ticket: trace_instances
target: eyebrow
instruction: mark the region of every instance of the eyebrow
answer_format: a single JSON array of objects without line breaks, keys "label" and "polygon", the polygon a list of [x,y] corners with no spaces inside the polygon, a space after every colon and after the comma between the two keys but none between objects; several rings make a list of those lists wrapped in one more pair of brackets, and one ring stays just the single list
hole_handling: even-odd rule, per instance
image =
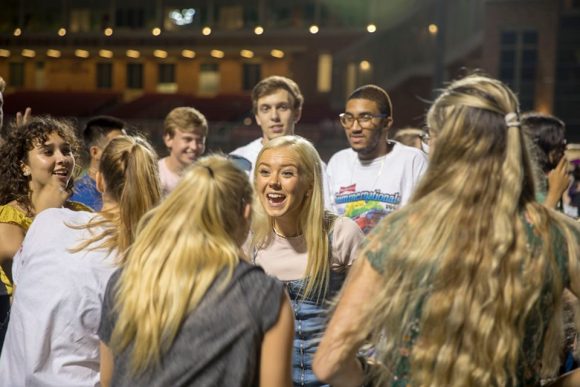
[{"label": "eyebrow", "polygon": [[[279,166],[283,168],[286,167],[294,167],[298,169],[298,166],[295,164],[283,164]],[[257,165],[260,166],[264,166],[271,167],[271,165],[267,163],[263,162],[261,162]]]},{"label": "eyebrow", "polygon": [[[364,111],[359,113],[358,112],[358,116],[367,114],[368,115],[374,115],[376,114],[369,111]],[[354,116],[356,115],[348,111],[343,112],[346,114],[352,115],[350,116]],[[380,114],[379,112],[378,114]]]}]

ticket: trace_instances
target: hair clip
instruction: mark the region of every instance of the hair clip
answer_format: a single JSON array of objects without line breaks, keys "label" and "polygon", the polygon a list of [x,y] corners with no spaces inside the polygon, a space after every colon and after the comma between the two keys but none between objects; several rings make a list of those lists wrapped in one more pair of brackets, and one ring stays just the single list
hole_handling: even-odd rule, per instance
[{"label": "hair clip", "polygon": [[518,114],[514,112],[511,112],[505,115],[505,121],[508,128],[511,127],[520,127],[521,125],[520,121],[519,120]]}]

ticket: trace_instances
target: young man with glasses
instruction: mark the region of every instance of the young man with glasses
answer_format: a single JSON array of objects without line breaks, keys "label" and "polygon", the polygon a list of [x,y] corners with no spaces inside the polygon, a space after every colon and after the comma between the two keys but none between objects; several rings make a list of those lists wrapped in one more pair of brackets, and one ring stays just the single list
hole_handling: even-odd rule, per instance
[{"label": "young man with glasses", "polygon": [[366,234],[386,215],[395,210],[408,201],[417,182],[427,166],[427,159],[424,153],[417,149],[406,146],[394,141],[387,141],[388,132],[393,122],[391,101],[386,91],[376,85],[366,85],[357,89],[348,97],[344,114],[340,114],[340,120],[351,148],[339,151],[331,157],[327,170],[331,187],[331,199],[338,214],[350,217],[357,222]]}]

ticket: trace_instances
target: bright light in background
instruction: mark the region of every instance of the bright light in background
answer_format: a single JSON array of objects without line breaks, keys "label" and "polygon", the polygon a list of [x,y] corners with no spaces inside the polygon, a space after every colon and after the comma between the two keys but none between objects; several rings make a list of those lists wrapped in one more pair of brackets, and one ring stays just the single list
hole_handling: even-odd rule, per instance
[{"label": "bright light in background", "polygon": [[48,57],[55,58],[60,58],[61,56],[61,51],[54,49],[48,49],[46,54]]},{"label": "bright light in background", "polygon": [[140,53],[139,51],[130,49],[131,50],[127,50],[126,53],[127,57],[129,57],[135,59],[140,57]]},{"label": "bright light in background", "polygon": [[428,26],[428,30],[431,35],[436,35],[438,31],[438,26],[435,24],[431,24]]},{"label": "bright light in background", "polygon": [[5,49],[0,49],[0,57],[9,57],[10,55],[10,51]]},{"label": "bright light in background", "polygon": [[362,71],[366,71],[370,70],[371,65],[369,61],[365,60],[364,60],[360,62],[359,66]]},{"label": "bright light in background", "polygon": [[109,59],[113,57],[113,52],[110,50],[101,49],[99,52],[99,56],[104,58],[108,58]]},{"label": "bright light in background", "polygon": [[182,9],[180,10],[176,9],[169,12],[169,17],[176,25],[181,26],[191,24],[196,13],[196,10],[192,8]]},{"label": "bright light in background", "polygon": [[107,27],[104,31],[104,35],[110,37],[108,36],[112,36],[113,32],[113,29],[111,27]]},{"label": "bright light in background", "polygon": [[282,50],[274,49],[269,53],[274,57],[280,59],[284,57],[285,54],[284,53]]},{"label": "bright light in background", "polygon": [[167,51],[161,50],[154,50],[153,55],[158,58],[163,59],[167,58],[168,54]]},{"label": "bright light in background", "polygon": [[22,32],[21,28],[16,28],[13,33],[13,35],[17,37],[21,35],[22,33]]},{"label": "bright light in background", "polygon": [[23,57],[34,58],[36,55],[35,51],[30,49],[23,49],[21,53],[21,54]]},{"label": "bright light in background", "polygon": [[62,27],[58,30],[58,35],[62,37],[66,35],[67,31],[66,28]]},{"label": "bright light in background", "polygon": [[152,29],[152,35],[157,36],[159,36],[161,33],[161,29],[158,27],[156,27]]},{"label": "bright light in background", "polygon": [[212,31],[210,27],[208,26],[207,26],[202,29],[202,34],[206,36],[210,35]]},{"label": "bright light in background", "polygon": [[264,30],[265,29],[261,26],[256,26],[254,30],[254,32],[256,35],[260,35],[263,34]]},{"label": "bright light in background", "polygon": [[249,59],[254,57],[254,52],[250,50],[244,49],[240,51],[240,55],[245,58]]},{"label": "bright light in background", "polygon": [[317,34],[319,31],[319,27],[316,25],[311,25],[309,28],[309,32],[312,34]]},{"label": "bright light in background", "polygon": [[184,49],[183,51],[182,49],[181,55],[186,58],[192,59],[195,58],[196,54],[195,51]]},{"label": "bright light in background", "polygon": [[223,51],[214,49],[215,50],[211,50],[210,54],[212,57],[220,59],[224,57],[225,55]]},{"label": "bright light in background", "polygon": [[75,50],[75,56],[82,58],[88,58],[89,56],[89,51],[80,49],[76,49],[78,50]]},{"label": "bright light in background", "polygon": [[376,32],[376,25],[371,23],[367,25],[367,30],[369,33],[373,33]]}]

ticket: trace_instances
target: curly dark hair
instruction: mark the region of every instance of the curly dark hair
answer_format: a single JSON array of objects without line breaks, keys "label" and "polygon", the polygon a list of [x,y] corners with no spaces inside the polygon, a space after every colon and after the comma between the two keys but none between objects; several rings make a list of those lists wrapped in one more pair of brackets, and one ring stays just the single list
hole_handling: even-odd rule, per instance
[{"label": "curly dark hair", "polygon": [[[80,145],[76,134],[74,125],[69,121],[58,119],[48,116],[36,116],[25,124],[17,127],[12,127],[0,148],[0,191],[0,205],[4,205],[11,201],[16,200],[22,207],[32,211],[33,207],[30,200],[29,177],[23,175],[22,163],[27,161],[28,154],[36,145],[45,143],[51,133],[56,133],[70,145],[73,156],[77,158]],[[67,190],[72,192],[73,178],[68,183]]]}]

